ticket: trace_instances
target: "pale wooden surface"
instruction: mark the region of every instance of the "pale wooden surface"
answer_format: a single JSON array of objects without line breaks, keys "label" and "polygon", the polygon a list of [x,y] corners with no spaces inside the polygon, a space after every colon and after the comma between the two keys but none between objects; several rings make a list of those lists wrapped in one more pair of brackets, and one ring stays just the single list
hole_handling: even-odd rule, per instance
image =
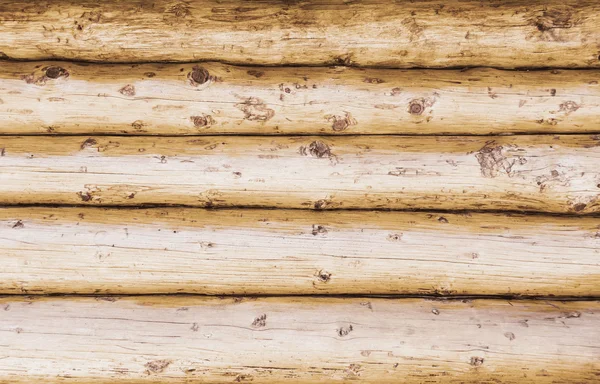
[{"label": "pale wooden surface", "polygon": [[[0,298],[0,384],[282,383],[531,384],[577,384],[600,382],[600,302],[583,299],[600,295],[600,217],[446,212],[459,210],[528,211],[577,215],[600,211],[600,78],[600,47],[600,3],[595,0],[254,1],[228,0],[52,0],[35,2],[0,0],[0,237],[0,294],[18,294]],[[317,295],[446,295],[573,296],[585,301],[436,300],[318,296]],[[309,208],[305,210],[163,208],[133,209],[152,204],[204,207]],[[160,295],[165,293],[281,295],[273,298]],[[439,209],[435,212],[372,212],[347,209]],[[483,136],[510,133],[579,133],[567,136]],[[477,68],[557,68],[528,73]],[[34,297],[27,294],[86,294],[95,296]],[[481,136],[372,136],[384,134]],[[21,134],[86,135],[82,136],[9,136]],[[284,136],[277,135],[334,135],[338,137]],[[52,209],[38,204],[65,204]]]},{"label": "pale wooden surface", "polygon": [[242,382],[263,383],[328,383],[354,380],[363,383],[503,383],[507,384],[594,383],[600,375],[600,302],[546,302],[487,300],[442,302],[411,299],[405,300],[312,298],[229,299],[155,296],[123,299],[111,298],[49,298],[41,299],[7,298],[0,301],[0,383],[170,383],[193,382],[228,383]]},{"label": "pale wooden surface", "polygon": [[243,206],[286,208],[337,209],[341,208],[517,210],[582,214],[600,211],[600,171],[598,167],[600,136],[544,136],[484,137],[385,137],[381,136],[349,137],[199,137],[195,138],[115,137],[0,137],[0,204],[34,203],[114,205],[171,204],[212,207]]},{"label": "pale wooden surface", "polygon": [[600,296],[600,219],[489,214],[436,214],[426,213],[272,210],[136,209],[53,208],[31,207],[0,209],[0,294],[52,294],[56,293],[107,294],[201,293],[206,294],[387,294]]},{"label": "pale wooden surface", "polygon": [[230,134],[453,134],[588,132],[600,132],[600,71],[584,70],[515,72],[490,69],[450,70],[405,70],[293,67],[237,67],[215,63],[122,65],[102,64],[87,65],[62,62],[4,62],[0,68],[0,133],[21,134],[82,134],[101,133],[146,135],[151,134],[171,135]]},{"label": "pale wooden surface", "polygon": [[519,67],[600,67],[599,44],[600,4],[595,0],[507,0],[479,1],[474,0],[390,1],[385,0],[341,1],[280,1],[270,0],[253,2],[209,0],[103,1],[50,0],[41,2],[3,0],[0,4],[0,51],[5,58],[34,60],[57,59],[116,62],[183,61],[211,60],[251,64],[304,64],[311,65],[336,64],[397,67],[445,67],[468,66]]}]

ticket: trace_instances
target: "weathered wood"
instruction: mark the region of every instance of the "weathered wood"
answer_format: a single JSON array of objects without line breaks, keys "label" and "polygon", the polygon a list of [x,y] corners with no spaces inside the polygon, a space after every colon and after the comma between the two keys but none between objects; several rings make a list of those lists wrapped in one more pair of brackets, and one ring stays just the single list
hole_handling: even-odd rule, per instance
[{"label": "weathered wood", "polygon": [[387,294],[600,296],[600,218],[551,217],[491,214],[468,215],[388,212],[269,210],[148,209],[36,208],[7,208],[0,210],[0,294],[145,294],[168,293],[237,294]]},{"label": "weathered wood", "polygon": [[255,383],[291,382],[298,383],[329,383],[354,379],[364,383],[503,383],[508,384],[593,383],[600,377],[600,302],[543,302],[486,300],[445,302],[420,300],[281,298],[262,299],[175,297],[142,297],[133,298],[54,298],[38,299],[6,298],[1,301],[0,324],[0,383],[174,383],[200,381],[214,383],[250,382]]},{"label": "weathered wood", "polygon": [[453,70],[379,70],[371,69],[292,67],[238,67],[214,63],[191,64],[89,65],[60,62],[5,62],[0,69],[0,88],[3,93],[0,106],[0,132],[15,134],[61,133],[78,134],[106,133],[149,134],[384,134],[478,134],[520,132],[600,132],[600,127],[600,72],[587,70],[518,72],[489,69]]},{"label": "weathered wood", "polygon": [[124,62],[173,61],[219,61],[273,65],[284,64],[345,64],[366,66],[409,67],[485,66],[504,67],[600,67],[599,46],[600,4],[595,0],[465,0],[395,1],[366,0],[349,3],[343,0],[323,1],[292,1],[266,0],[249,4],[245,1],[197,0],[180,1],[108,0],[100,2],[88,0],[51,0],[33,3],[23,0],[3,0],[0,4],[0,49],[3,57],[32,60],[59,59]]},{"label": "weathered wood", "polygon": [[203,137],[199,138],[113,137],[0,137],[0,204],[36,203],[67,204],[127,205],[154,204],[217,207],[235,206],[327,209],[338,208],[522,210],[526,211],[588,213],[600,211],[600,170],[597,165],[600,154],[600,136],[564,136],[462,137],[400,137],[396,136],[334,137]]}]

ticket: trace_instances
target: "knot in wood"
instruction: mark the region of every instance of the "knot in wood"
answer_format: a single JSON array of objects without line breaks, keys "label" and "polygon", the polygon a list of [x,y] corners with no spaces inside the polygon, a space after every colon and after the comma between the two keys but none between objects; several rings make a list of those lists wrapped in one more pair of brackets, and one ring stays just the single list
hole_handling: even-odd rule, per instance
[{"label": "knot in wood", "polygon": [[45,73],[46,77],[52,79],[56,79],[60,77],[65,76],[67,75],[67,71],[64,68],[56,66],[51,66],[46,69]]},{"label": "knot in wood", "polygon": [[209,72],[205,69],[199,66],[195,66],[188,76],[194,83],[196,85],[200,85],[206,83],[210,78],[210,76]]},{"label": "knot in wood", "polygon": [[202,116],[192,116],[191,119],[195,127],[203,127],[207,125],[208,124],[208,120],[206,117]]},{"label": "knot in wood", "polygon": [[309,152],[312,156],[320,158],[327,157],[331,156],[331,150],[329,146],[323,142],[318,140],[313,142],[309,145]]},{"label": "knot in wood", "polygon": [[424,110],[424,104],[417,100],[413,100],[409,105],[409,113],[415,115],[420,115],[422,114]]}]

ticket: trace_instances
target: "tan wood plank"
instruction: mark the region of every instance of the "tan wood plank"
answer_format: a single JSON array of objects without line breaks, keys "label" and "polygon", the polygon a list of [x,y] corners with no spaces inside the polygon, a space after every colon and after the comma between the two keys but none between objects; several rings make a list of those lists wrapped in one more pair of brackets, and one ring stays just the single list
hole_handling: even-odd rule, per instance
[{"label": "tan wood plank", "polygon": [[0,209],[0,294],[145,294],[170,293],[295,295],[300,294],[346,294],[600,296],[600,218],[583,218],[485,214],[443,214],[387,212],[276,210],[133,209],[56,208],[30,207]]},{"label": "tan wood plank", "polygon": [[241,64],[341,64],[396,67],[462,67],[466,66],[519,67],[600,67],[598,26],[600,22],[600,4],[595,0],[505,0],[484,1],[468,0],[396,1],[366,0],[349,3],[345,1],[285,1],[267,0],[252,4],[242,1],[198,0],[176,1],[171,0],[131,1],[51,0],[33,3],[25,0],[3,0],[0,9],[0,51],[5,58],[34,60],[57,59],[115,62],[184,61],[213,60]]},{"label": "tan wood plank", "polygon": [[470,134],[600,132],[600,72],[594,70],[538,71],[524,72],[489,69],[451,70],[408,70],[295,67],[239,67],[215,63],[118,65],[108,64],[77,64],[65,62],[5,62],[0,68],[0,134],[131,134],[140,135],[277,134]]},{"label": "tan wood plank", "polygon": [[580,214],[600,211],[600,175],[598,165],[600,154],[600,136],[562,136],[462,137],[385,137],[381,136],[297,137],[204,137],[198,138],[172,137],[0,137],[0,204],[33,203],[107,205],[174,204],[211,207],[249,206],[259,207],[329,209],[340,208],[516,210]]},{"label": "tan wood plank", "polygon": [[355,380],[366,383],[487,383],[500,382],[508,384],[594,383],[600,375],[600,306],[599,302],[544,302],[488,300],[442,302],[421,300],[278,298],[265,299],[169,297],[154,296],[131,298],[55,298],[37,299],[7,298],[2,300],[0,316],[0,383],[159,383],[204,382],[219,383],[252,382],[328,383]]}]

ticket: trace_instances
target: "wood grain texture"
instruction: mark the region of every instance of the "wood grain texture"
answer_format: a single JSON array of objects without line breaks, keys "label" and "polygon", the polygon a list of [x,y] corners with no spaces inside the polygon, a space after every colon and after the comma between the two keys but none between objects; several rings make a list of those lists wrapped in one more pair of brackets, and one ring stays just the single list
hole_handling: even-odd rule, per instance
[{"label": "wood grain texture", "polygon": [[40,2],[3,0],[0,4],[0,50],[5,58],[34,60],[57,59],[114,62],[183,61],[224,61],[232,63],[321,65],[326,64],[397,67],[445,67],[468,66],[519,67],[600,67],[599,51],[600,37],[597,28],[600,23],[600,4],[595,0],[472,0],[388,1],[384,0],[342,1],[289,1],[267,0],[253,2],[212,0],[102,1],[51,0]]},{"label": "wood grain texture", "polygon": [[600,302],[544,302],[487,300],[445,302],[420,300],[280,298],[265,299],[169,297],[142,297],[129,299],[103,298],[56,298],[36,299],[6,298],[1,301],[0,324],[0,383],[171,383],[192,382],[228,383],[242,382],[263,383],[283,382],[302,383],[326,383],[356,380],[362,383],[503,383],[507,384],[594,383],[600,375]]},{"label": "wood grain texture", "polygon": [[328,137],[161,137],[0,137],[0,204],[44,204],[133,205],[150,204],[226,207],[236,206],[257,207],[327,209],[351,208],[480,210],[516,210],[581,214],[600,211],[600,171],[598,167],[600,136],[566,136],[446,137],[350,136]]},{"label": "wood grain texture", "polygon": [[396,70],[356,69],[345,67],[321,68],[303,67],[238,67],[216,63],[116,65],[106,64],[76,64],[64,62],[4,62],[0,68],[0,133],[17,134],[63,133],[72,134],[198,135],[213,134],[461,134],[600,132],[600,72],[593,70],[539,71],[523,72],[488,69],[452,70]]},{"label": "wood grain texture", "polygon": [[341,211],[259,210],[149,209],[35,208],[7,208],[0,210],[0,265],[0,294],[144,294],[171,293],[296,295],[300,294],[525,295],[600,296],[600,218],[549,217],[495,214],[447,214]]}]

